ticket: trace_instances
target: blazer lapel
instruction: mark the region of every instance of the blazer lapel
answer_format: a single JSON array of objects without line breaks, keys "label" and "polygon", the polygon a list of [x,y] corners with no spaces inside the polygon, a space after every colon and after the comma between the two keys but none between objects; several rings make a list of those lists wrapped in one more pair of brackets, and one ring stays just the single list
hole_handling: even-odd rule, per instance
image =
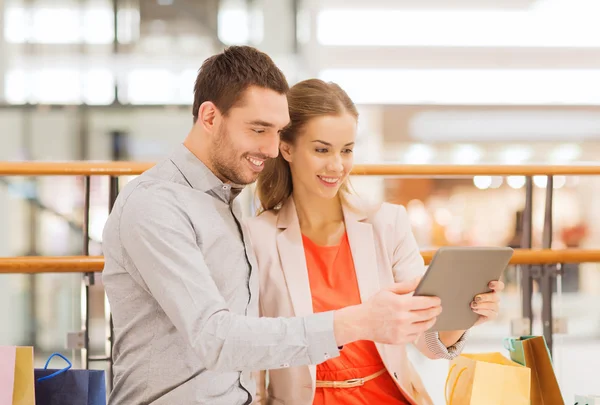
[{"label": "blazer lapel", "polygon": [[281,209],[278,215],[277,227],[283,230],[277,237],[277,246],[281,263],[293,308],[295,316],[305,316],[313,313],[312,298],[301,232],[295,206],[291,196]]},{"label": "blazer lapel", "polygon": [[344,214],[346,229],[355,267],[355,271],[358,283],[361,300],[363,302],[367,301],[370,297],[379,291],[380,287],[378,265],[372,226],[370,223],[364,222],[366,215],[356,212],[350,207],[344,206]]}]

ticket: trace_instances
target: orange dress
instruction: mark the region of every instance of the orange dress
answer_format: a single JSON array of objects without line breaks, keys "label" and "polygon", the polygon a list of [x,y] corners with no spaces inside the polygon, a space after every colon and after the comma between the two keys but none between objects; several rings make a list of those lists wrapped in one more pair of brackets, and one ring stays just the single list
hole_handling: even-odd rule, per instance
[{"label": "orange dress", "polygon": [[[336,246],[319,246],[303,234],[303,242],[312,297],[313,310],[315,313],[338,309],[361,303],[361,299],[352,256],[347,236],[345,233],[340,244]],[[316,388],[314,405],[346,405],[373,404],[410,405],[391,377],[388,372],[367,382],[363,386],[348,388]],[[374,343],[369,341],[358,341],[344,346],[339,357],[331,359],[317,366],[317,380],[328,381],[345,381],[351,379],[367,377],[385,368]]]}]

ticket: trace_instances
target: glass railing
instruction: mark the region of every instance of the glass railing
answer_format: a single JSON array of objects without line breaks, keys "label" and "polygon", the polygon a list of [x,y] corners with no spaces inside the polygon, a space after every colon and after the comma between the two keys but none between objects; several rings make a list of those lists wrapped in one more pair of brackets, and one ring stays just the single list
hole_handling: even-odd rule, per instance
[{"label": "glass railing", "polygon": [[[505,274],[507,288],[502,297],[502,312],[497,320],[473,329],[466,352],[503,351],[502,339],[509,336],[533,334],[545,336],[553,355],[553,359],[564,396],[569,401],[575,393],[588,393],[596,389],[595,367],[600,364],[600,292],[595,286],[600,285],[600,248],[567,243],[558,245],[553,239],[556,234],[552,213],[556,203],[556,179],[565,175],[581,179],[600,175],[600,165],[518,166],[472,165],[356,165],[352,174],[359,182],[402,178],[468,179],[478,176],[522,177],[523,208],[514,244],[515,253]],[[31,345],[35,347],[37,366],[50,352],[59,351],[80,361],[80,367],[106,369],[110,381],[112,337],[110,325],[110,312],[102,287],[101,273],[104,263],[99,246],[101,242],[92,230],[103,226],[103,221],[112,207],[120,189],[126,181],[152,167],[153,163],[115,162],[71,162],[67,163],[7,162],[0,164],[0,179],[5,178],[25,189],[23,179],[35,179],[41,183],[76,177],[80,193],[60,197],[79,200],[80,209],[73,215],[61,211],[53,220],[66,221],[78,231],[72,255],[31,255],[27,253],[0,257],[1,284],[8,287],[0,296],[3,307],[12,309],[0,312],[0,323],[4,326],[0,334],[1,344]],[[426,360],[412,351],[411,356],[435,402],[443,404],[443,382],[447,372],[447,362]],[[37,201],[36,210],[56,214],[52,205],[34,199],[38,195],[29,193],[26,198],[30,202]],[[428,264],[440,243],[422,244],[422,255]],[[25,197],[11,190],[6,200]],[[32,232],[52,232],[51,228],[34,228]],[[46,187],[52,195],[52,186],[49,182]],[[534,195],[543,202],[534,204]],[[539,187],[540,177],[544,178],[543,187]],[[457,244],[478,244],[471,241]],[[93,188],[100,184],[101,192]]]}]

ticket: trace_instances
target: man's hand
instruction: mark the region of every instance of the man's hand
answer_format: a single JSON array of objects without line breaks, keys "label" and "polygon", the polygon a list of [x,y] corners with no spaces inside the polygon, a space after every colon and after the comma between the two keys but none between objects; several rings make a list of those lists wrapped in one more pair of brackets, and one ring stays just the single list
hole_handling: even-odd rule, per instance
[{"label": "man's hand", "polygon": [[335,318],[335,333],[337,342],[339,346],[358,340],[367,340],[387,344],[402,344],[412,342],[422,333],[432,327],[441,311],[441,300],[436,297],[430,297],[412,296],[421,278],[418,278],[407,282],[397,283],[380,291],[363,304],[349,307],[336,311]]}]

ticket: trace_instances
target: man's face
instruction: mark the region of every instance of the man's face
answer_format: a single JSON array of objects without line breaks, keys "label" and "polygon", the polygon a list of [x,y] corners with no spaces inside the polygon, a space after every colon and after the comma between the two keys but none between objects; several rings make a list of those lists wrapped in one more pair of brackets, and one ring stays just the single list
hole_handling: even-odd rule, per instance
[{"label": "man's face", "polygon": [[217,174],[223,181],[243,185],[249,184],[254,182],[264,167],[264,162],[268,159],[277,157],[279,149],[279,139],[281,131],[290,121],[286,96],[271,90],[252,86],[245,91],[240,102],[235,107],[231,108],[226,116],[221,117],[216,132],[212,137],[211,152],[210,156],[212,165]]}]

